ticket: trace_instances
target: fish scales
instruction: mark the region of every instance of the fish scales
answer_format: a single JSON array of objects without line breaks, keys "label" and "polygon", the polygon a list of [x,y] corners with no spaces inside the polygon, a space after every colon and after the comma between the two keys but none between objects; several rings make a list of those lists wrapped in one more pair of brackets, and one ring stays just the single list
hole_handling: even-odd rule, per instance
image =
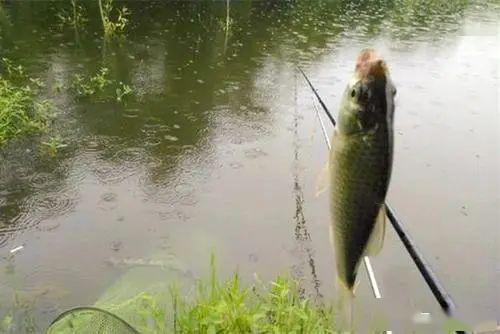
[{"label": "fish scales", "polygon": [[386,193],[390,171],[390,164],[391,158],[387,156],[388,152],[388,143],[386,139],[387,135],[381,128],[376,134],[351,138],[337,133],[334,135],[330,161],[332,171],[331,176],[332,188],[331,211],[334,224],[332,224],[334,240],[336,247],[336,257],[338,274],[345,283],[351,288],[354,284],[357,265],[364,252]]},{"label": "fish scales", "polygon": [[372,50],[364,50],[359,57],[354,78],[349,84],[344,94],[339,114],[339,122],[333,136],[329,162],[331,198],[330,205],[332,222],[331,227],[331,237],[334,244],[338,278],[350,291],[354,289],[358,267],[363,256],[366,252],[376,224],[383,206],[388,188],[392,167],[393,143],[393,120],[395,88],[390,80],[385,65]]}]

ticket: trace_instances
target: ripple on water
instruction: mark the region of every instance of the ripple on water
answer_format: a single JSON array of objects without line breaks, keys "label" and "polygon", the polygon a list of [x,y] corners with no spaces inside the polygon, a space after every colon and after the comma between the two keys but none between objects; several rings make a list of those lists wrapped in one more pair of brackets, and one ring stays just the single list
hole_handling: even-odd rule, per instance
[{"label": "ripple on water", "polygon": [[40,220],[29,212],[22,211],[16,216],[11,220],[8,223],[0,224],[0,247],[4,247],[8,241],[14,239],[16,235],[23,231],[28,229],[38,224]]},{"label": "ripple on water", "polygon": [[116,201],[117,195],[117,194],[111,192],[107,192],[107,193],[102,194],[100,198],[101,198],[102,201],[107,202],[112,202]]},{"label": "ripple on water", "polygon": [[139,185],[145,194],[149,197],[153,198],[163,197],[165,190],[169,188],[169,185],[173,182],[170,176],[174,174],[175,167],[167,163],[162,162],[160,163],[154,163],[148,164],[148,169],[145,173],[141,174],[138,181]]},{"label": "ripple on water", "polygon": [[92,167],[92,172],[101,183],[110,184],[114,183],[118,183],[131,176],[134,174],[133,171],[127,170],[127,167],[118,165],[110,164],[104,161],[96,162],[96,165]]},{"label": "ripple on water", "polygon": [[114,138],[113,137],[101,136],[90,136],[84,139],[84,141],[85,151],[90,152],[96,152],[101,151],[106,148],[109,147]]},{"label": "ripple on water", "polygon": [[46,188],[56,183],[56,179],[53,173],[41,172],[35,172],[31,178],[30,179],[30,184],[33,188],[40,189]]},{"label": "ripple on water", "polygon": [[231,162],[230,165],[231,168],[235,169],[239,169],[243,167],[243,164],[242,164],[238,162]]},{"label": "ripple on water", "polygon": [[162,140],[160,138],[151,136],[147,136],[145,140],[145,146],[152,147],[160,145],[162,142]]},{"label": "ripple on water", "polygon": [[16,166],[11,166],[14,168],[11,170],[15,171],[15,177],[19,180],[30,180],[32,169],[26,166],[17,165],[16,163]]},{"label": "ripple on water", "polygon": [[176,201],[182,205],[186,206],[190,206],[195,205],[198,201],[195,196],[195,190],[193,186],[189,184],[185,183],[180,183],[175,186],[175,197]]},{"label": "ripple on water", "polygon": [[37,220],[42,220],[58,216],[64,215],[72,211],[76,205],[76,200],[75,195],[65,189],[63,191],[51,193],[46,193],[31,197],[30,199],[26,201],[25,207],[27,212],[33,216]]},{"label": "ripple on water", "polygon": [[153,121],[153,123],[149,123],[145,124],[141,130],[144,134],[145,138],[144,139],[144,144],[150,147],[157,146],[164,142],[164,138],[165,134],[169,133],[171,130],[170,126],[159,123],[162,121],[155,119],[149,119],[149,121]]},{"label": "ripple on water", "polygon": [[176,195],[180,197],[184,196],[188,196],[193,194],[195,190],[194,191],[194,187],[187,183],[182,182],[177,184],[174,189],[175,189]]},{"label": "ripple on water", "polygon": [[170,135],[166,135],[165,134],[164,139],[170,141],[174,141],[174,142],[179,140],[178,137]]},{"label": "ripple on water", "polygon": [[247,158],[254,159],[265,156],[267,156],[267,153],[258,148],[255,148],[251,149],[245,150],[245,155]]},{"label": "ripple on water", "polygon": [[184,212],[180,210],[171,210],[173,211],[158,212],[159,216],[161,220],[170,221],[186,221],[190,219],[190,216],[188,215]]},{"label": "ripple on water", "polygon": [[108,152],[103,152],[93,165],[91,170],[101,183],[117,183],[122,181],[129,177],[134,175],[150,160],[145,150],[142,148],[133,147],[127,148],[113,147],[114,152],[110,156]]},{"label": "ripple on water", "polygon": [[146,157],[146,153],[144,149],[140,148],[126,148],[121,150],[117,151],[113,157],[113,160],[122,163],[126,164],[130,166],[135,166],[139,165],[143,163],[147,160]]},{"label": "ripple on water", "polygon": [[0,229],[0,248],[3,248],[7,243],[11,234],[5,233]]},{"label": "ripple on water", "polygon": [[21,208],[15,203],[10,203],[5,200],[3,204],[0,205],[0,224],[10,224],[14,218],[18,216],[19,212],[21,212]]},{"label": "ripple on water", "polygon": [[100,196],[99,207],[102,211],[103,210],[107,211],[116,209],[116,203],[115,203],[118,196],[118,195],[112,192],[106,192]]},{"label": "ripple on water", "polygon": [[16,233],[25,229],[24,226],[17,226],[9,224],[0,224],[0,248],[4,247],[10,239],[11,240],[16,234]]}]

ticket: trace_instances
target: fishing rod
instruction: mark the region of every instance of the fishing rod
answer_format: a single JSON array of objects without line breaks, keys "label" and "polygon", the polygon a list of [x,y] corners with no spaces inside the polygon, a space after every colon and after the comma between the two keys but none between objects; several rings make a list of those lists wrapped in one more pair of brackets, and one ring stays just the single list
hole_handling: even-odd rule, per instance
[{"label": "fishing rod", "polygon": [[[455,309],[455,305],[450,295],[444,288],[439,281],[433,270],[424,258],[411,238],[395,215],[394,211],[388,203],[385,203],[386,213],[389,220],[413,261],[426,282],[443,311],[450,317]],[[337,125],[335,119],[328,109],[316,90],[307,76],[301,68],[298,65],[297,68],[303,76],[319,102],[334,127]],[[326,133],[324,127],[322,127],[325,135]],[[466,333],[464,332],[456,332],[459,333]]]}]

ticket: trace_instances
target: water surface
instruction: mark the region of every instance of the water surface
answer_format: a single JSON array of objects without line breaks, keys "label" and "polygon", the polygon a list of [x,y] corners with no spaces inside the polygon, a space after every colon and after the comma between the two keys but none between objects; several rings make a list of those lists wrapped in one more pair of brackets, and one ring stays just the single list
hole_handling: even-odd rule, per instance
[{"label": "water surface", "polygon": [[[29,140],[12,143],[0,151],[0,319],[12,313],[19,332],[41,331],[61,309],[93,302],[129,268],[112,264],[128,259],[145,259],[162,252],[180,263],[187,278],[205,274],[210,250],[215,250],[221,271],[227,275],[237,269],[245,280],[251,281],[255,272],[265,280],[287,271],[303,279],[306,293],[313,298],[333,298],[335,271],[327,233],[329,221],[327,197],[315,197],[315,181],[328,155],[315,112],[317,102],[294,66],[299,65],[306,71],[329,107],[335,111],[359,50],[372,45],[385,57],[398,90],[395,126],[395,159],[389,200],[457,305],[457,318],[470,325],[500,319],[499,291],[500,148],[498,108],[500,43],[498,26],[500,9],[494,1],[457,1],[439,2],[385,1],[352,3],[345,1],[309,3],[234,2],[230,6],[231,26],[225,32],[225,4],[212,2],[124,3],[133,12],[123,40],[105,43],[96,6],[86,5],[87,23],[78,30],[58,24],[57,13],[71,9],[62,2],[19,1],[0,4],[0,54],[24,66],[30,74],[47,82],[43,95],[57,106],[57,115],[50,129],[69,145],[51,158]],[[360,328],[386,328],[398,331],[436,332],[444,327],[445,318],[393,230],[389,228],[383,252],[372,261],[383,298],[375,301],[363,270],[355,307]],[[74,74],[93,75],[102,66],[109,68],[112,79],[130,84],[135,94],[126,104],[78,98],[70,88]],[[431,324],[418,323],[419,312],[431,312]],[[8,251],[22,244],[24,248],[13,255]]]}]

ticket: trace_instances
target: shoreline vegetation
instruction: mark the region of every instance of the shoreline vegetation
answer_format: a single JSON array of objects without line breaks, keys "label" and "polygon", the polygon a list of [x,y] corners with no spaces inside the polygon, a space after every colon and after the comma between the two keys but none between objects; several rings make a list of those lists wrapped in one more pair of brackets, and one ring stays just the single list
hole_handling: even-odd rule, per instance
[{"label": "shoreline vegetation", "polygon": [[13,64],[9,59],[2,58],[1,62],[4,69],[3,73],[0,73],[0,147],[13,139],[34,134],[43,132],[47,127],[50,119],[52,107],[51,103],[47,100],[38,98],[39,90],[45,86],[39,79],[30,77],[26,75],[22,66]]},{"label": "shoreline vegetation", "polygon": [[[39,134],[46,134],[53,109],[53,104],[48,100],[39,98],[40,89],[46,86],[39,78],[33,78],[27,75],[23,66],[16,64],[11,60],[6,58],[0,58],[0,149],[13,139],[19,139]],[[121,82],[114,82],[107,79],[108,69],[103,66],[95,75],[87,78],[76,73],[72,87],[77,96],[82,97],[97,95],[102,99],[103,91],[108,87],[113,88],[113,92],[107,94],[106,98],[110,98],[119,103],[125,103],[124,99],[133,93],[132,87]],[[101,20],[102,20],[104,40],[123,36],[125,29],[129,22],[130,12],[127,7],[117,8],[112,0],[97,0]],[[63,7],[58,15],[60,28],[73,27],[77,36],[79,30],[88,20],[85,8],[76,0],[71,0],[71,9]],[[57,147],[63,146],[58,144],[61,138],[55,137],[41,143],[44,147],[48,147],[48,152],[51,157],[57,153]],[[0,2],[0,15],[4,15],[2,4]]]},{"label": "shoreline vegetation", "polygon": [[[44,140],[37,142],[49,156],[55,156],[60,148],[65,147],[64,138],[50,133],[50,125],[54,117],[55,107],[51,100],[43,97],[42,91],[45,87],[45,83],[38,78],[29,76],[23,66],[17,64],[6,58],[0,58],[0,149],[12,141],[38,135]],[[79,99],[91,99],[96,103],[108,101],[124,105],[134,96],[134,89],[127,84],[109,78],[109,69],[101,66],[94,75],[74,74],[69,88],[75,97]],[[56,93],[61,88],[56,86]]]},{"label": "shoreline vegetation", "polygon": [[[121,162],[146,168],[149,185],[164,182],[181,158],[165,159],[173,152],[195,151],[207,140],[213,116],[206,111],[219,110],[219,99],[224,108],[236,106],[234,113],[238,122],[246,117],[263,117],[262,125],[256,123],[256,129],[264,133],[267,118],[259,100],[255,111],[251,108],[254,97],[233,93],[250,89],[262,71],[273,73],[275,64],[260,60],[278,54],[303,64],[307,53],[318,57],[330,51],[330,45],[343,39],[372,40],[382,34],[389,36],[402,48],[410,47],[413,40],[434,45],[442,42],[447,33],[458,33],[470,1],[459,0],[443,3],[426,0],[420,3],[408,0],[372,7],[384,15],[366,16],[373,9],[369,3],[340,2],[330,8],[328,2],[309,5],[304,2],[284,2],[283,9],[264,6],[264,1],[254,7],[228,0],[218,3],[214,16],[207,10],[213,2],[197,2],[199,13],[186,8],[171,13],[169,24],[143,18],[156,8],[143,13],[138,3],[113,0],[35,2],[16,11],[8,11],[11,4],[0,0],[0,42],[6,51],[9,46],[13,51],[0,60],[0,157],[7,146],[15,146],[23,139],[30,141],[49,157],[59,155],[69,140],[78,141],[81,137],[66,137],[54,130],[54,122],[65,122],[53,96],[67,98],[78,125],[63,133],[82,128],[94,147],[109,146],[83,176],[91,175],[104,184],[117,176]],[[186,295],[181,280],[178,287],[166,278],[158,294],[155,286],[141,286],[141,292],[119,303],[95,305],[118,316],[142,333],[334,333],[342,325],[331,300],[319,300],[304,295],[300,281],[285,275],[265,283],[257,277],[252,283],[245,283],[237,273],[226,280],[216,276],[215,261],[212,256],[209,276],[190,286]],[[42,207],[41,213],[35,213],[36,224],[50,214],[52,219],[75,209],[69,190],[51,191],[60,183],[78,183],[71,173],[49,174],[57,163],[64,166],[69,160],[54,160],[54,164],[41,164],[24,172],[31,181],[14,179],[5,189],[5,221],[20,224],[13,218]],[[58,307],[56,296],[49,312],[28,293],[12,283],[14,294],[12,308],[8,301],[3,305],[8,313],[0,315],[0,333],[39,333],[47,324],[45,316]],[[61,58],[49,61],[65,78],[49,93],[52,78],[28,61],[34,56],[21,54],[27,49],[35,54],[42,49],[45,59],[56,41],[66,48]],[[53,15],[49,25],[42,20],[21,35],[11,33],[23,23],[15,19],[25,8],[33,18]],[[70,326],[67,322],[57,322],[57,330],[49,333],[74,333],[73,327],[66,331],[58,326]],[[39,230],[49,232],[58,228],[60,221],[52,221]],[[45,38],[41,28],[61,37],[39,41],[30,37]],[[158,214],[179,215],[179,220],[188,220],[180,212],[160,209]],[[31,180],[32,174],[43,179],[44,191]],[[33,49],[23,46],[16,52],[17,36]],[[47,280],[61,274],[49,266]],[[49,205],[62,203],[63,209],[35,204],[40,200]],[[155,113],[165,105],[172,102],[161,116]],[[103,108],[94,108],[98,103],[110,108],[108,115]],[[57,284],[65,285],[70,280],[63,277]],[[256,13],[266,11],[273,14],[260,17]],[[14,272],[14,260],[5,267]],[[30,148],[24,155],[37,155]],[[32,197],[35,192],[43,193],[44,197]],[[52,175],[61,182],[51,184]],[[51,48],[42,48],[35,43],[46,44]],[[147,153],[143,161],[134,158]],[[245,9],[254,16],[240,14]],[[231,160],[227,165],[240,168]],[[137,28],[147,22],[144,31]],[[272,50],[272,42],[281,47]],[[26,229],[39,228],[34,223]],[[14,234],[7,225],[7,235]],[[118,220],[124,220],[125,214],[120,214]],[[26,274],[19,265],[19,274]]]},{"label": "shoreline vegetation", "polygon": [[301,296],[299,283],[290,277],[284,276],[279,276],[273,281],[266,284],[258,280],[256,284],[249,286],[244,285],[237,274],[227,281],[222,283],[215,277],[215,271],[212,266],[212,275],[208,283],[200,282],[195,298],[190,302],[182,298],[177,293],[172,293],[174,305],[178,305],[175,311],[174,333],[316,333],[334,333],[334,314],[333,307],[316,302]]},{"label": "shoreline vegetation", "polygon": [[[210,276],[199,280],[187,293],[176,284],[169,285],[165,283],[160,287],[145,287],[145,291],[118,303],[95,304],[99,309],[76,309],[65,313],[49,328],[48,333],[75,333],[75,328],[77,333],[95,330],[96,323],[104,324],[106,331],[129,327],[142,334],[147,333],[335,333],[335,314],[333,306],[304,297],[298,281],[288,276],[279,276],[271,282],[264,283],[256,275],[254,284],[244,284],[236,272],[230,279],[224,281],[217,277],[214,257],[212,256],[210,266]],[[125,333],[134,333],[129,329]]]}]

